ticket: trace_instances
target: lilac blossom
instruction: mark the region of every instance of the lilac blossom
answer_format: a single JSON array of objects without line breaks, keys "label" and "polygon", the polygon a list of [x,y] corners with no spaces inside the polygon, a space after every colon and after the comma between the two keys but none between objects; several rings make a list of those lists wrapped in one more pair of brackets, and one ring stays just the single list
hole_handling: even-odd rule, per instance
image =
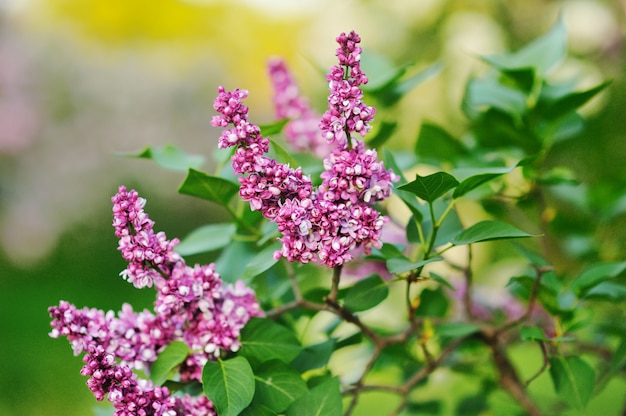
[{"label": "lilac blossom", "polygon": [[[340,266],[353,258],[352,251],[360,247],[368,254],[373,247],[381,247],[381,232],[387,218],[370,205],[389,197],[393,182],[399,179],[379,161],[375,150],[365,148],[364,142],[351,138],[351,132],[365,135],[371,126],[375,110],[362,102],[363,95],[360,86],[368,81],[360,67],[360,37],[352,31],[349,35],[342,34],[337,39],[340,46],[337,52],[339,66],[332,67],[328,78],[330,87],[329,108],[318,127],[334,148],[324,161],[321,185],[316,190],[312,187],[310,178],[303,175],[300,168],[295,169],[267,157],[269,140],[260,135],[260,129],[248,121],[248,108],[242,102],[248,95],[248,91],[236,89],[230,93],[220,86],[213,106],[219,115],[212,118],[212,126],[226,128],[217,142],[220,148],[237,146],[231,161],[235,172],[240,175],[240,196],[250,203],[251,209],[258,210],[278,225],[282,247],[275,254],[276,258],[282,257],[303,263],[316,261],[329,267]],[[304,101],[298,97],[297,88],[284,68],[277,63],[272,73],[278,90],[275,102],[279,117],[304,112]]]},{"label": "lilac blossom", "polygon": [[237,352],[241,346],[239,339],[240,331],[251,318],[262,314],[254,292],[240,281],[226,286],[212,264],[189,266],[173,249],[179,240],[168,240],[163,232],[155,233],[153,229],[154,223],[143,210],[145,202],[135,190],[128,191],[121,185],[117,194],[112,198],[115,233],[120,239],[119,248],[129,267],[121,274],[137,287],[154,286],[157,292],[153,312],[146,310],[137,313],[126,303],[117,314],[93,308],[79,308],[65,301],[48,309],[52,319],[50,337],[57,338],[63,336],[68,338],[75,355],[86,352],[83,374],[91,377],[88,384],[97,399],[101,401],[106,393],[114,404],[117,415],[215,415],[210,401],[183,396],[169,399],[167,389],[152,386],[148,381],[134,378],[132,370],[142,370],[149,375],[151,365],[163,349],[173,341],[183,341],[192,351],[179,368],[179,381],[200,381],[204,364],[226,352]]},{"label": "lilac blossom", "polygon": [[291,147],[296,151],[313,153],[319,157],[324,157],[329,154],[332,148],[323,137],[319,127],[320,115],[311,108],[306,97],[302,96],[296,83],[287,67],[286,62],[277,58],[268,62],[269,75],[274,92],[273,99],[275,115],[278,119],[290,119],[284,129],[284,134]]}]

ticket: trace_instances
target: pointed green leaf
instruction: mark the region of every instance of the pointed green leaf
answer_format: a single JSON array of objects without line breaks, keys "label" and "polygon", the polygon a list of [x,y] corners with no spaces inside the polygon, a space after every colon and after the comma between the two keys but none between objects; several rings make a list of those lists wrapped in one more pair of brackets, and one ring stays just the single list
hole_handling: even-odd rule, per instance
[{"label": "pointed green leaf", "polygon": [[537,74],[544,75],[558,63],[565,58],[567,51],[567,35],[565,26],[561,18],[559,19],[553,28],[548,32],[514,53],[510,54],[494,56],[487,56],[483,57],[484,60],[498,69],[507,70],[514,70],[528,68],[533,68]]},{"label": "pointed green leaf", "polygon": [[579,108],[604,89],[612,82],[608,81],[583,91],[569,92],[564,96],[556,97],[552,100],[548,99],[543,104],[540,109],[542,116],[549,119],[555,119],[575,110]]},{"label": "pointed green leaf", "polygon": [[309,392],[306,384],[298,372],[293,368],[279,360],[271,360],[264,363],[256,369],[254,373],[255,381],[255,395],[252,403],[263,405],[279,413],[284,412],[294,401]]},{"label": "pointed green leaf", "polygon": [[175,248],[178,253],[184,256],[208,252],[222,248],[229,244],[236,230],[236,226],[232,223],[222,223],[220,224],[209,224],[198,228],[194,230],[185,237],[181,241]]},{"label": "pointed green leaf", "polygon": [[248,362],[244,357],[238,356],[228,360],[207,361],[203,370],[202,377],[203,390],[205,394],[215,406],[217,413],[221,416],[238,416],[251,402],[255,392],[255,386],[254,375]]},{"label": "pointed green leaf", "polygon": [[624,262],[614,262],[593,264],[583,271],[580,275],[576,277],[572,283],[571,289],[579,296],[583,296],[593,287],[605,281],[618,276],[626,270],[626,261]]},{"label": "pointed green leaf", "polygon": [[426,265],[427,264],[443,260],[442,257],[437,256],[421,261],[417,262],[413,262],[409,260],[404,257],[400,258],[392,258],[386,261],[386,265],[389,272],[393,274],[400,274],[415,270]]},{"label": "pointed green leaf", "polygon": [[241,331],[241,339],[242,347],[240,354],[253,360],[263,362],[272,359],[278,359],[286,362],[290,362],[299,354],[302,349],[294,333],[289,330],[285,327],[267,318],[252,318]]},{"label": "pointed green leaf", "polygon": [[252,259],[247,265],[242,274],[241,279],[245,281],[254,277],[266,271],[279,261],[274,257],[274,253],[282,247],[281,242],[276,242],[262,250],[252,258]]},{"label": "pointed green leaf", "polygon": [[611,362],[611,371],[614,372],[618,371],[626,365],[626,340],[624,337],[621,342],[616,349],[613,355]]},{"label": "pointed green leaf", "polygon": [[337,378],[328,378],[315,386],[305,395],[297,400],[287,409],[286,416],[342,416],[342,401],[339,382]]},{"label": "pointed green leaf", "polygon": [[456,291],[456,288],[446,279],[440,275],[434,272],[430,272],[429,277],[431,279],[447,287],[452,291]]},{"label": "pointed green leaf", "polygon": [[260,130],[260,135],[264,137],[268,137],[274,135],[280,134],[283,130],[285,126],[291,121],[287,118],[284,119],[278,120],[272,123],[259,126]]},{"label": "pointed green leaf", "polygon": [[383,281],[379,275],[375,274],[359,281],[348,289],[344,302],[345,307],[353,312],[357,312],[369,309],[377,305],[385,299],[389,292],[387,284]]},{"label": "pointed green leaf", "polygon": [[182,341],[173,341],[158,355],[157,360],[153,362],[150,368],[150,380],[156,385],[162,385],[167,379],[171,371],[174,369],[184,361],[190,353],[190,350],[186,343]]},{"label": "pointed green leaf", "polygon": [[415,316],[432,317],[444,317],[447,313],[450,302],[443,290],[441,286],[440,286],[435,289],[430,289],[426,288],[419,294],[419,303],[415,312]]},{"label": "pointed green leaf", "polygon": [[248,264],[256,254],[256,244],[246,241],[233,241],[225,247],[221,253],[220,257],[215,262],[215,269],[220,275],[223,281],[229,283],[234,283],[241,278],[243,272]]},{"label": "pointed green leaf", "polygon": [[516,120],[520,119],[525,113],[527,108],[525,95],[517,90],[502,84],[495,79],[489,78],[485,79],[473,79],[468,82],[464,99],[464,103],[471,115],[485,108],[490,107],[497,109],[509,115]]},{"label": "pointed green leaf", "polygon": [[297,161],[292,154],[274,140],[270,140],[270,151],[278,162],[288,165],[293,168],[300,166]]},{"label": "pointed green leaf", "polygon": [[578,357],[556,357],[550,359],[550,373],[556,393],[561,397],[569,404],[579,410],[583,410],[586,406],[593,392],[595,381],[595,371],[584,360]]},{"label": "pointed green leaf", "polygon": [[456,139],[445,130],[436,124],[426,122],[422,124],[415,148],[416,155],[423,159],[434,162],[448,161],[453,163],[460,157],[468,155],[469,151],[462,142]]},{"label": "pointed green leaf", "polygon": [[626,285],[615,282],[609,281],[605,281],[593,287],[587,292],[583,299],[605,300],[617,303],[626,300]]},{"label": "pointed green leaf", "polygon": [[416,179],[414,181],[398,187],[398,189],[404,190],[412,193],[424,201],[431,203],[442,196],[449,190],[459,185],[459,182],[450,174],[443,172],[438,172],[431,175],[425,176],[416,175]]},{"label": "pointed green leaf", "polygon": [[189,169],[188,174],[178,191],[183,194],[194,196],[223,205],[226,205],[239,190],[239,185],[225,179],[219,177],[211,176],[203,172],[192,169]]},{"label": "pointed green leaf", "polygon": [[479,186],[505,174],[512,172],[516,166],[511,167],[495,168],[490,169],[463,179],[454,191],[453,198],[458,198],[466,194]]},{"label": "pointed green leaf", "polygon": [[477,223],[464,230],[451,240],[452,244],[457,245],[462,245],[494,240],[535,237],[536,236],[520,230],[510,224],[498,221],[486,220]]},{"label": "pointed green leaf", "polygon": [[520,335],[521,339],[525,341],[547,341],[548,339],[542,329],[538,327],[534,326],[525,326],[521,328]]},{"label": "pointed green leaf", "polygon": [[320,343],[304,347],[301,352],[291,363],[294,368],[302,373],[309,370],[325,367],[329,361],[336,343],[335,338],[331,338]]},{"label": "pointed green leaf", "polygon": [[204,162],[204,157],[200,155],[188,155],[177,147],[173,145],[164,145],[166,146],[152,147],[146,147],[143,151],[136,153],[121,153],[120,156],[124,157],[143,158],[152,160],[158,165],[166,169],[185,172],[190,168],[199,168]]}]

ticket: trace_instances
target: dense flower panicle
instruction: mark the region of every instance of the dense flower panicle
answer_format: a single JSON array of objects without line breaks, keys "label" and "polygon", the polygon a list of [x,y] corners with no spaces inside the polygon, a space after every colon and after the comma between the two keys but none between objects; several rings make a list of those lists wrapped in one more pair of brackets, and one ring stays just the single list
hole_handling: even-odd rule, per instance
[{"label": "dense flower panicle", "polygon": [[307,99],[301,95],[298,87],[287,67],[286,63],[280,59],[273,59],[268,62],[269,74],[274,93],[273,98],[275,116],[279,119],[290,119],[284,129],[284,135],[291,146],[297,151],[310,152],[320,157],[325,157],[332,149],[322,135],[318,126],[320,115],[311,109]]},{"label": "dense flower panicle", "polygon": [[120,186],[116,195],[112,197],[113,207],[115,234],[119,239],[118,249],[122,254],[123,258],[129,262],[128,267],[120,274],[123,278],[133,284],[136,288],[150,287],[157,281],[162,280],[162,273],[167,274],[173,265],[182,260],[180,255],[174,251],[174,247],[179,243],[178,239],[168,240],[164,232],[155,233],[153,229],[154,223],[144,211],[145,200],[139,197],[135,190],[127,191],[124,186]]},{"label": "dense flower panicle", "polygon": [[179,368],[181,381],[201,380],[203,364],[220,356],[223,351],[236,352],[241,346],[238,338],[244,325],[253,317],[263,315],[253,291],[241,282],[231,285],[224,285],[213,264],[189,266],[173,249],[179,240],[168,240],[163,233],[154,234],[153,223],[143,209],[145,202],[134,190],[128,191],[121,185],[117,194],[112,198],[115,233],[120,239],[120,251],[129,264],[124,274],[136,287],[155,286],[157,293],[153,313],[147,310],[136,312],[126,303],[117,315],[112,311],[85,308],[79,309],[65,301],[48,309],[52,319],[50,336],[56,338],[62,336],[67,337],[76,355],[87,352],[83,374],[91,377],[88,384],[98,400],[102,400],[106,393],[116,409],[116,415],[214,415],[213,404],[207,399],[196,399],[183,396],[170,397],[166,389],[152,386],[149,381],[135,378],[131,370],[139,369],[149,374],[151,365],[167,345],[174,341],[183,341],[193,351]]},{"label": "dense flower panicle", "polygon": [[[267,142],[247,120],[248,108],[241,103],[248,93],[238,89],[228,93],[220,86],[214,107],[221,115],[213,117],[213,125],[219,127],[233,127],[223,131],[218,146],[237,146],[232,162],[235,173],[247,175],[239,178],[241,199],[249,202],[252,210],[257,210],[278,225],[282,247],[274,256],[304,263],[316,261],[329,267],[341,265],[352,258],[351,251],[361,247],[368,254],[373,247],[381,247],[381,230],[387,219],[369,205],[390,196],[392,184],[399,179],[379,161],[375,150],[365,148],[364,142],[351,138],[352,133],[367,134],[376,109],[362,103],[363,94],[359,86],[368,82],[367,78],[360,68],[360,37],[352,31],[349,35],[341,34],[337,39],[340,46],[337,51],[340,66],[333,66],[327,77],[330,87],[329,108],[319,125],[324,136],[335,147],[324,161],[324,171],[321,175],[322,183],[317,189],[313,188],[309,177],[303,175],[301,169],[293,169],[266,156]],[[299,94],[297,87],[282,61],[275,61],[270,64],[270,73],[275,89],[274,101],[278,118],[303,116],[309,114],[308,104]]]},{"label": "dense flower panicle", "polygon": [[162,416],[178,416],[175,409],[176,401],[170,394],[166,387],[154,386],[147,380],[139,380],[129,366],[117,364],[112,354],[107,353],[101,346],[91,346],[83,360],[85,364],[81,371],[82,375],[90,377],[87,384],[97,400],[101,402],[107,394],[109,400],[113,403],[115,410],[115,416],[147,415]]},{"label": "dense flower panicle", "polygon": [[353,31],[347,35],[343,33],[336,39],[339,44],[336,55],[339,61],[339,66],[333,66],[327,76],[329,84],[328,110],[323,115],[319,126],[325,139],[331,143],[337,142],[342,143],[347,141],[352,133],[358,133],[363,137],[371,128],[371,123],[375,114],[375,108],[365,105],[362,100],[364,94],[359,86],[368,83],[366,75],[361,71],[360,63],[362,48],[357,45],[361,40],[358,34]]}]

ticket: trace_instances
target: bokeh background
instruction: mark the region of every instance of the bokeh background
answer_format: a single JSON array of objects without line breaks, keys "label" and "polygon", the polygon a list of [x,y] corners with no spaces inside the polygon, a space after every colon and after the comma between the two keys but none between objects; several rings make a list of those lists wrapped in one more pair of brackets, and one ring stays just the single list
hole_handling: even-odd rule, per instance
[{"label": "bokeh background", "polygon": [[124,267],[111,226],[110,199],[119,184],[135,187],[148,200],[147,211],[169,237],[183,236],[192,229],[225,215],[218,208],[175,193],[185,174],[165,171],[148,161],[120,157],[121,153],[136,152],[148,146],[174,144],[188,152],[205,155],[208,170],[219,132],[209,126],[216,86],[249,88],[254,121],[261,124],[273,121],[266,61],[272,55],[286,58],[303,90],[321,112],[325,105],[326,85],[322,71],[334,62],[335,38],[341,31],[357,30],[367,51],[385,54],[398,63],[410,61],[423,68],[439,60],[443,65],[443,72],[404,98],[397,109],[402,127],[389,144],[394,147],[412,146],[422,120],[436,121],[454,133],[464,131],[460,103],[466,78],[482,68],[476,55],[513,50],[548,30],[561,14],[569,32],[571,58],[564,64],[564,74],[578,73],[589,86],[607,78],[614,80],[609,90],[585,107],[589,134],[554,149],[554,158],[574,166],[583,180],[610,188],[626,186],[626,67],[624,43],[626,28],[626,0],[414,0],[298,0],[0,0],[0,415],[90,415],[97,405],[79,373],[83,362],[73,356],[66,340],[51,340],[47,308],[63,299],[82,306],[119,310],[123,302],[149,308],[153,293],[137,290],[117,276]]}]

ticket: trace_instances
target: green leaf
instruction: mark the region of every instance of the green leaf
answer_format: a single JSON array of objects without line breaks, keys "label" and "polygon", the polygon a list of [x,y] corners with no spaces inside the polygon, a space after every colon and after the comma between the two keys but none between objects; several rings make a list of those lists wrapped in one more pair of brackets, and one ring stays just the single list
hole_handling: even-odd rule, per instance
[{"label": "green leaf", "polygon": [[336,343],[335,338],[331,338],[320,343],[304,347],[301,352],[291,363],[294,368],[302,373],[306,371],[323,367],[327,365],[329,361]]},{"label": "green leaf", "polygon": [[245,281],[254,277],[266,271],[279,261],[274,258],[274,253],[281,248],[281,243],[277,242],[265,248],[252,258],[252,259],[247,265],[242,274],[241,279]]},{"label": "green leaf", "polygon": [[479,331],[480,329],[477,325],[469,323],[461,322],[455,322],[453,323],[448,323],[442,324],[436,327],[436,333],[442,337],[453,338],[459,338],[464,337],[470,335]]},{"label": "green leaf", "polygon": [[420,293],[419,300],[419,304],[415,312],[416,316],[433,317],[444,317],[448,309],[450,302],[440,286],[433,290],[426,288]]},{"label": "green leaf", "polygon": [[390,139],[393,134],[398,126],[398,122],[392,122],[382,121],[374,136],[367,142],[368,147],[373,148],[377,148],[381,146]]},{"label": "green leaf", "polygon": [[198,228],[194,230],[185,237],[181,241],[174,249],[182,256],[191,255],[213,251],[224,247],[230,243],[232,238],[236,231],[236,226],[232,223],[221,223],[219,224],[209,224]]},{"label": "green leaf", "polygon": [[241,331],[241,338],[242,347],[240,354],[252,360],[262,362],[273,359],[278,359],[288,363],[298,356],[302,348],[299,343],[293,332],[281,325],[267,318],[252,318]]},{"label": "green leaf", "polygon": [[215,269],[221,276],[223,281],[229,283],[233,283],[240,279],[247,265],[256,254],[256,244],[245,241],[233,241],[224,248],[220,256],[215,262]]},{"label": "green leaf", "polygon": [[388,296],[389,290],[387,285],[378,274],[373,274],[366,278],[359,281],[348,289],[344,302],[345,307],[351,311],[357,312],[369,309],[381,303]]},{"label": "green leaf", "polygon": [[281,133],[286,125],[290,122],[290,119],[284,118],[285,119],[278,120],[272,123],[259,126],[260,130],[260,136],[267,137]]},{"label": "green leaf", "polygon": [[556,357],[550,359],[550,373],[556,393],[561,397],[569,404],[579,410],[583,410],[586,406],[592,394],[595,383],[595,372],[585,361],[578,357]]},{"label": "green leaf", "polygon": [[266,406],[258,404],[253,403],[245,409],[244,409],[240,416],[278,416],[278,414],[271,409]]},{"label": "green leaf", "polygon": [[239,190],[239,185],[222,178],[208,175],[205,173],[193,169],[189,169],[188,174],[178,191],[183,194],[194,196],[226,206],[233,196],[237,194]]},{"label": "green leaf", "polygon": [[405,190],[414,194],[421,199],[427,202],[431,203],[443,195],[449,190],[459,185],[459,182],[450,174],[443,172],[438,172],[431,175],[423,176],[416,175],[416,179],[414,181],[398,187],[398,189]]},{"label": "green leaf", "polygon": [[186,172],[190,168],[199,168],[204,162],[204,157],[200,155],[188,155],[177,147],[173,145],[164,145],[166,146],[154,147],[146,147],[143,151],[136,153],[121,153],[118,155],[124,157],[149,159],[155,162],[159,166],[169,170]]},{"label": "green leaf", "polygon": [[464,230],[451,240],[452,244],[457,245],[462,245],[495,240],[521,238],[535,237],[535,235],[529,234],[507,223],[490,220],[486,220],[477,223]]},{"label": "green leaf", "polygon": [[207,361],[203,370],[202,377],[203,390],[205,394],[215,406],[217,413],[221,416],[238,416],[251,402],[255,392],[255,386],[254,375],[248,362],[243,356],[238,356],[228,360]]},{"label": "green leaf", "polygon": [[445,161],[453,163],[457,161],[460,157],[468,155],[469,151],[460,141],[456,139],[441,127],[432,123],[426,122],[422,124],[415,148],[415,153],[423,159],[434,162],[438,162]]},{"label": "green leaf", "polygon": [[292,154],[274,140],[270,140],[270,150],[276,160],[280,163],[282,163],[294,168],[300,166],[297,161]]},{"label": "green leaf", "polygon": [[456,291],[456,288],[446,279],[440,275],[434,272],[430,272],[429,277],[431,279],[447,287],[453,291]]},{"label": "green leaf", "polygon": [[576,277],[572,283],[571,289],[580,297],[584,296],[591,288],[605,281],[618,276],[626,270],[626,261],[624,262],[618,262],[600,263],[594,264],[585,269],[581,274]]},{"label": "green leaf", "polygon": [[412,262],[404,257],[400,258],[392,258],[386,261],[386,265],[389,272],[393,274],[400,274],[415,270],[426,265],[427,264],[443,260],[443,257],[436,256],[422,261],[416,262]]},{"label": "green leaf", "polygon": [[190,350],[186,343],[182,341],[173,341],[159,354],[156,360],[152,364],[150,368],[150,380],[156,385],[161,385],[165,382],[172,371],[174,369],[185,360],[190,353]]},{"label": "green leaf", "polygon": [[626,300],[626,285],[621,284],[616,282],[606,281],[601,283],[600,283],[589,290],[584,297],[584,299],[605,300],[617,303]]},{"label": "green leaf", "polygon": [[252,403],[264,405],[278,413],[284,412],[294,401],[308,392],[307,385],[296,370],[283,362],[279,360],[271,360],[264,363],[254,371],[255,383],[255,395]]},{"label": "green leaf", "polygon": [[287,410],[286,416],[342,416],[342,401],[338,379],[333,377],[325,380],[311,389],[309,393],[296,400]]},{"label": "green leaf", "polygon": [[514,170],[516,166],[511,167],[495,168],[490,168],[489,171],[485,172],[484,171],[478,174],[472,175],[461,181],[454,191],[453,198],[458,198],[464,195],[483,184],[503,175],[509,173]]},{"label": "green leaf", "polygon": [[626,365],[626,339],[623,338],[621,342],[614,352],[611,362],[611,372],[617,372]]},{"label": "green leaf", "polygon": [[469,113],[475,115],[483,109],[488,108],[495,108],[511,116],[513,119],[518,120],[526,113],[527,108],[525,95],[517,90],[501,84],[495,79],[488,78],[486,79],[473,79],[468,82],[466,89],[464,100],[464,105]]},{"label": "green leaf", "polygon": [[547,341],[548,339],[542,329],[538,327],[534,326],[525,326],[521,328],[520,335],[522,340],[527,341]]},{"label": "green leaf", "polygon": [[612,81],[607,81],[589,89],[583,91],[573,92],[569,92],[565,95],[553,98],[547,97],[546,101],[540,103],[540,110],[542,117],[549,119],[556,119],[576,110],[587,102],[610,84]]},{"label": "green leaf", "polygon": [[514,53],[496,56],[484,56],[483,60],[495,67],[502,70],[515,70],[527,68],[533,68],[537,74],[544,75],[558,63],[565,58],[567,51],[567,35],[565,26],[561,18],[549,32],[538,38],[521,49]]}]

